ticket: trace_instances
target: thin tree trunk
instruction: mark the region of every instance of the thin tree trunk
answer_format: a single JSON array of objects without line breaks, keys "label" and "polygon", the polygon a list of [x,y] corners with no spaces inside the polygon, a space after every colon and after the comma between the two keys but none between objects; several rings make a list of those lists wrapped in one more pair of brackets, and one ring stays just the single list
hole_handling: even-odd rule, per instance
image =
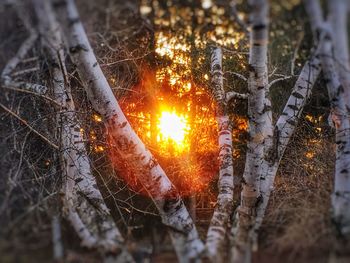
[{"label": "thin tree trunk", "polygon": [[[57,116],[62,153],[61,154],[63,174],[63,197],[64,211],[66,216],[81,239],[83,245],[89,248],[102,248],[104,252],[116,252],[121,249],[124,250],[123,245],[123,239],[111,216],[100,192],[97,187],[96,181],[91,172],[90,164],[85,147],[78,120],[75,111],[75,106],[72,97],[70,87],[68,82],[65,64],[64,47],[59,26],[53,12],[49,1],[43,0],[33,0],[35,9],[39,23],[39,29],[42,35],[42,42],[47,51],[51,68],[52,82],[55,99],[60,106],[62,113]],[[126,255],[123,259],[129,262],[133,261],[130,255]]]},{"label": "thin tree trunk", "polygon": [[217,199],[217,203],[214,212],[207,234],[206,246],[209,258],[213,262],[224,262],[224,242],[229,221],[233,206],[233,190],[234,186],[233,173],[232,144],[232,127],[230,119],[227,113],[227,109],[226,96],[223,87],[222,54],[221,48],[215,48],[212,53],[211,60],[211,85],[217,103],[216,112],[216,116],[218,124],[219,151],[219,180],[218,184],[219,192]]},{"label": "thin tree trunk", "polygon": [[[348,128],[348,121],[343,118],[349,118],[350,102],[347,92],[350,94],[350,83],[349,58],[347,31],[346,23],[347,17],[347,9],[348,1],[337,0],[332,3],[329,3],[331,28],[329,28],[328,23],[323,21],[318,25],[312,25],[317,28],[320,37],[323,36],[320,54],[322,55],[322,68],[328,89],[331,102],[331,118],[336,130],[336,143],[337,147],[336,154],[336,161],[334,191],[332,198],[333,214],[335,225],[339,234],[349,238],[350,234],[350,160],[348,155],[350,154],[350,132]],[[318,0],[310,0],[313,4],[314,8],[308,8],[308,1],[304,0],[309,17],[314,17],[317,10],[321,8]],[[333,52],[332,38],[334,34],[334,52],[336,63],[336,67],[333,59]]]},{"label": "thin tree trunk", "polygon": [[249,138],[247,146],[247,151],[245,168],[243,177],[244,179],[241,197],[241,203],[238,209],[238,223],[233,254],[233,262],[241,262],[250,261],[250,255],[249,232],[253,225],[256,214],[256,208],[260,199],[260,178],[262,175],[262,164],[264,159],[265,145],[265,139],[269,137],[271,122],[271,106],[268,99],[266,101],[268,90],[267,48],[268,40],[268,3],[264,0],[249,0],[251,11],[250,16],[251,24],[249,65],[250,69],[248,83],[248,91],[249,89],[248,102]]},{"label": "thin tree trunk", "polygon": [[[349,262],[349,256],[350,218],[350,134],[349,103],[347,93],[350,89],[349,82],[349,64],[348,43],[346,25],[347,6],[350,3],[343,1],[335,1],[330,3],[331,23],[325,22],[319,29],[321,40],[321,48],[320,52],[321,56],[322,68],[329,95],[331,109],[330,114],[330,118],[336,131],[336,151],[335,174],[334,191],[332,197],[333,217],[333,221],[336,231],[336,235],[337,239],[333,247],[329,262]],[[308,10],[309,14],[313,15],[312,10]],[[318,1],[314,1],[319,5]],[[333,34],[335,37],[333,41]]]},{"label": "thin tree trunk", "polygon": [[70,0],[60,1],[56,6],[57,8],[64,7],[62,15],[65,32],[68,42],[70,54],[74,63],[76,64],[78,72],[94,109],[102,115],[110,138],[123,161],[127,162],[133,169],[135,175],[145,188],[154,201],[157,207],[163,222],[168,227],[178,258],[182,262],[188,262],[192,259],[197,258],[199,254],[203,251],[204,247],[198,236],[197,231],[189,214],[179,194],[151,153],[150,153],[131,127],[114,96],[112,91],[97,61],[87,37],[75,6],[74,1]]},{"label": "thin tree trunk", "polygon": [[[1,83],[4,87],[15,88],[19,89],[28,90],[42,95],[46,93],[47,89],[46,87],[38,84],[33,83],[29,83],[22,81],[14,81],[12,74],[15,69],[22,61],[28,53],[32,48],[38,38],[38,33],[32,28],[29,26],[27,27],[30,29],[28,38],[24,41],[15,55],[15,56],[10,59],[5,66],[1,74]],[[24,11],[22,6],[16,4],[15,7],[20,17],[23,17],[23,13]]]},{"label": "thin tree trunk", "polygon": [[[297,125],[303,109],[311,94],[311,90],[315,83],[321,71],[321,67],[318,52],[316,52],[305,64],[295,84],[291,94],[282,113],[274,126],[272,139],[271,141],[265,140],[265,157],[261,164],[262,174],[260,178],[260,184],[261,202],[257,205],[255,224],[250,230],[248,236],[252,243],[253,250],[257,250],[257,235],[263,220],[271,193],[273,189],[273,184],[279,165],[289,141],[292,136]],[[249,256],[245,260],[250,261]]]},{"label": "thin tree trunk", "polygon": [[346,106],[344,93],[345,91],[344,86],[340,83],[338,75],[335,69],[332,53],[332,37],[330,31],[325,30],[322,42],[321,51],[322,57],[321,55],[322,68],[327,86],[331,105],[331,119],[334,125],[336,132],[336,153],[335,176],[334,192],[332,198],[333,214],[337,229],[344,237],[349,236],[350,232],[350,127],[349,110]]},{"label": "thin tree trunk", "polygon": [[335,60],[335,64],[339,77],[339,79],[344,88],[344,101],[346,105],[350,106],[350,64],[349,51],[348,28],[348,18],[350,3],[348,0],[328,0],[329,12],[329,18],[332,26],[333,44]]},{"label": "thin tree trunk", "polygon": [[62,242],[61,231],[61,227],[60,216],[56,214],[52,216],[51,226],[52,230],[52,235],[53,253],[53,257],[56,262],[61,262],[63,259],[64,255],[64,251]]},{"label": "thin tree trunk", "polygon": [[318,44],[319,38],[319,34],[318,29],[322,27],[323,21],[323,15],[322,10],[318,2],[318,0],[303,0],[303,3],[307,13],[309,17],[311,29],[313,34],[314,42]]},{"label": "thin tree trunk", "polygon": [[262,197],[262,202],[258,205],[256,221],[251,233],[253,240],[253,248],[257,249],[257,233],[262,223],[273,187],[274,181],[279,165],[289,141],[293,134],[301,116],[304,106],[311,96],[311,91],[321,71],[319,55],[315,54],[305,64],[295,84],[291,94],[286,104],[282,113],[276,122],[274,130],[273,143],[269,153],[267,155],[262,164],[263,172],[260,183],[260,190]]}]

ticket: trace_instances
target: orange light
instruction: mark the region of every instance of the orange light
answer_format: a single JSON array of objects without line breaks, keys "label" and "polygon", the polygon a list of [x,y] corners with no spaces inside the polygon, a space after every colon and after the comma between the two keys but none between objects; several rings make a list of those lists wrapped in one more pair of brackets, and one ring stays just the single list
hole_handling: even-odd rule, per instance
[{"label": "orange light", "polygon": [[188,122],[186,117],[182,115],[178,115],[174,112],[163,111],[159,119],[159,122],[158,127],[161,135],[163,139],[170,140],[171,140],[179,146],[180,146],[184,143],[185,137],[189,130],[189,127]]},{"label": "orange light", "polygon": [[96,114],[93,115],[93,120],[96,122],[101,122],[102,120],[101,116],[100,116]]},{"label": "orange light", "polygon": [[315,153],[313,152],[306,152],[305,156],[310,159],[314,157],[315,155]]},{"label": "orange light", "polygon": [[96,153],[97,152],[103,152],[104,151],[104,147],[100,145],[97,145],[94,147]]}]

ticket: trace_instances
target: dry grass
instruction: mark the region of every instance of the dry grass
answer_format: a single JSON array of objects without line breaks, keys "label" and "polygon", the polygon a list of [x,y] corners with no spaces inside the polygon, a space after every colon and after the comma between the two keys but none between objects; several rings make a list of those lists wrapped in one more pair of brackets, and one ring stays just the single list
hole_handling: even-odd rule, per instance
[{"label": "dry grass", "polygon": [[[273,253],[293,262],[300,262],[298,260],[310,258],[316,261],[327,257],[334,241],[333,231],[330,218],[330,197],[333,183],[334,155],[334,146],[331,139],[323,134],[327,133],[326,123],[311,124],[309,121],[303,121],[296,131],[296,135],[291,141],[278,173],[275,184],[275,189],[269,207],[262,230],[261,241],[262,250],[268,253]],[[321,127],[322,133],[317,130]]]}]

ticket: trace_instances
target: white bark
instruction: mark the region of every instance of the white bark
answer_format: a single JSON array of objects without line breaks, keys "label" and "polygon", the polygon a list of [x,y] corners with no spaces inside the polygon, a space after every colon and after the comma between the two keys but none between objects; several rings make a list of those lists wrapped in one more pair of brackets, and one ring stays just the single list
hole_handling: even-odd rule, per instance
[{"label": "white bark", "polygon": [[115,98],[113,93],[97,61],[87,37],[74,3],[72,0],[67,0],[55,5],[57,9],[61,9],[63,23],[71,57],[76,66],[89,98],[95,110],[102,115],[110,138],[116,147],[115,148],[121,159],[131,166],[136,176],[143,185],[153,199],[158,209],[163,222],[168,228],[178,257],[181,262],[187,262],[197,257],[203,251],[204,247],[198,236],[197,231],[189,214],[185,207],[179,194],[168,178],[163,170],[155,159],[132,129]]},{"label": "white bark", "polygon": [[15,56],[8,61],[3,70],[1,76],[2,80],[6,83],[5,81],[10,80],[11,80],[11,74],[20,62],[22,61],[33,46],[38,37],[38,35],[36,31],[31,31],[29,36],[23,43],[17,52]]},{"label": "white bark", "polygon": [[346,106],[344,93],[345,91],[344,87],[339,80],[338,74],[335,69],[332,53],[332,40],[331,31],[325,28],[322,38],[321,55],[322,68],[329,95],[331,106],[331,119],[336,130],[336,154],[335,175],[334,192],[332,197],[333,213],[334,221],[339,232],[345,236],[349,236],[350,232],[350,127],[349,110]]},{"label": "white bark", "polygon": [[309,59],[305,64],[295,84],[291,94],[286,104],[282,113],[275,124],[273,140],[273,146],[267,155],[262,164],[263,173],[260,179],[260,190],[262,197],[262,202],[258,205],[256,221],[251,233],[253,240],[253,246],[256,250],[257,233],[262,223],[273,187],[274,181],[279,165],[289,141],[293,134],[298,123],[304,107],[311,95],[311,91],[321,71],[319,56],[316,54]]},{"label": "white bark", "polygon": [[23,43],[20,47],[15,56],[8,61],[3,70],[1,74],[1,84],[5,87],[15,88],[27,90],[37,93],[42,95],[46,93],[47,89],[46,87],[39,84],[23,82],[24,81],[15,81],[11,75],[20,62],[21,63],[33,46],[39,36],[35,30],[31,30],[29,36]]},{"label": "white bark", "polygon": [[8,61],[3,70],[1,76],[2,80],[6,85],[6,81],[12,81],[11,74],[17,66],[25,57],[31,49],[33,46],[38,37],[38,35],[36,31],[31,29],[29,37],[25,40],[17,52],[15,56]]},{"label": "white bark", "polygon": [[230,118],[227,113],[226,96],[223,87],[222,56],[222,52],[220,48],[215,48],[212,53],[211,65],[212,85],[212,89],[217,102],[217,107],[216,112],[218,125],[219,151],[219,180],[218,184],[219,192],[217,199],[217,203],[214,212],[208,231],[207,236],[206,245],[208,256],[212,262],[224,262],[223,254],[224,242],[229,221],[233,206],[233,190],[234,186],[233,173],[232,144],[232,130]]},{"label": "white bark", "polygon": [[1,74],[1,84],[5,87],[21,89],[32,91],[42,95],[46,93],[47,89],[46,87],[38,84],[33,83],[29,83],[21,81],[15,81],[12,75],[15,69],[24,59],[28,53],[32,48],[38,38],[38,34],[34,27],[33,27],[28,14],[25,6],[25,2],[15,1],[11,2],[14,7],[19,17],[21,18],[29,33],[29,35],[25,41],[24,41],[15,55],[15,56],[10,59],[5,66]]},{"label": "white bark", "polygon": [[322,26],[323,22],[323,17],[322,10],[318,2],[318,0],[303,0],[304,6],[308,15],[314,39],[314,42],[317,44],[319,40],[319,30]]},{"label": "white bark", "polygon": [[[334,190],[332,198],[333,214],[335,225],[337,229],[343,236],[350,236],[350,155],[350,129],[349,131],[350,89],[349,52],[347,35],[348,35],[346,22],[347,20],[347,11],[348,1],[338,0],[329,3],[331,28],[328,23],[324,22],[317,26],[321,40],[320,52],[322,59],[322,68],[325,78],[331,103],[331,119],[336,130],[336,160]],[[318,0],[312,0],[314,8],[306,8],[310,17],[314,17],[317,10],[321,8]],[[334,48],[334,54],[336,62],[336,66],[334,65],[332,48]],[[331,43],[334,34],[334,46]]]},{"label": "white bark", "polygon": [[329,17],[332,27],[333,44],[335,60],[335,64],[339,77],[339,79],[344,88],[344,101],[347,106],[350,106],[350,65],[349,50],[348,27],[347,28],[348,20],[348,16],[349,12],[348,8],[350,4],[348,0],[328,0],[329,12]]},{"label": "white bark", "polygon": [[260,198],[260,178],[262,175],[262,165],[264,158],[266,139],[271,138],[271,105],[268,96],[268,80],[267,57],[268,31],[268,3],[264,0],[250,0],[251,11],[250,16],[251,23],[249,64],[250,68],[248,83],[249,94],[248,99],[249,140],[247,146],[247,151],[245,168],[243,178],[244,178],[243,187],[241,195],[241,203],[238,209],[238,222],[233,253],[233,262],[242,262],[246,260],[250,261],[249,231],[253,225],[256,214],[256,208]]},{"label": "white bark", "polygon": [[30,83],[21,81],[15,81],[9,78],[5,78],[5,79],[2,84],[6,88],[12,88],[16,89],[25,90],[32,92],[38,95],[42,95],[46,94],[47,90],[47,87],[39,84],[34,83]]},{"label": "white bark", "polygon": [[52,234],[53,252],[53,256],[54,260],[58,261],[62,260],[64,256],[64,252],[63,247],[61,233],[61,227],[60,218],[58,215],[54,215],[52,218],[51,226],[52,230]]},{"label": "white bark", "polygon": [[248,99],[248,94],[244,94],[235,92],[236,91],[230,91],[232,92],[228,92],[226,95],[226,99],[227,103],[231,101],[231,100],[235,98],[237,99],[241,99],[243,100]]},{"label": "white bark", "polygon": [[[282,113],[274,126],[272,138],[267,137],[265,140],[265,157],[262,161],[261,165],[260,184],[261,202],[257,205],[256,216],[254,226],[250,229],[248,238],[252,243],[253,250],[257,250],[257,233],[262,223],[273,187],[274,180],[282,157],[290,139],[297,125],[303,109],[311,94],[311,90],[315,83],[321,71],[321,67],[318,53],[316,52],[305,64],[295,84],[291,94]],[[252,261],[248,252],[244,258],[247,262]],[[271,129],[272,125],[266,127]],[[241,261],[244,260],[242,256]]]},{"label": "white bark", "polygon": [[[81,133],[79,123],[75,111],[75,107],[68,82],[65,64],[64,47],[59,26],[50,5],[50,1],[42,0],[33,0],[35,9],[39,23],[39,29],[42,36],[42,42],[47,51],[51,68],[52,81],[55,99],[61,107],[61,112],[57,117],[60,137],[63,175],[63,201],[65,214],[80,238],[83,246],[90,248],[102,248],[104,252],[116,252],[123,248],[123,239],[111,216],[100,192],[97,187],[96,181],[91,172],[91,168]],[[129,255],[128,262],[133,261]]]}]

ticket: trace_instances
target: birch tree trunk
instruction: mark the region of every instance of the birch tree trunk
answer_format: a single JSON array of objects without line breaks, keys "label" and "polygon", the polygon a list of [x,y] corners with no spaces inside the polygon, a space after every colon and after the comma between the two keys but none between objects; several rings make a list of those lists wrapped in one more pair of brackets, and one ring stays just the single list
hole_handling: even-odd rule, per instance
[{"label": "birch tree trunk", "polygon": [[349,237],[350,231],[350,127],[349,110],[346,106],[344,93],[345,93],[344,86],[340,83],[338,75],[335,69],[332,53],[332,37],[330,31],[323,31],[323,39],[321,49],[321,55],[322,69],[327,86],[329,97],[331,104],[331,119],[334,125],[336,132],[336,153],[335,176],[334,191],[332,199],[334,221],[339,232],[345,237]]},{"label": "birch tree trunk", "polygon": [[154,201],[157,207],[164,224],[168,226],[169,232],[178,257],[179,261],[186,262],[196,258],[203,251],[204,247],[198,236],[197,231],[189,214],[179,194],[162,169],[156,160],[134,132],[122,111],[97,61],[87,37],[75,6],[74,1],[70,0],[61,1],[55,6],[60,13],[62,18],[71,57],[77,68],[79,74],[92,105],[97,112],[102,115],[110,138],[123,161],[133,168],[135,175],[145,188]]},{"label": "birch tree trunk", "polygon": [[329,12],[329,17],[332,28],[334,54],[335,60],[335,65],[340,81],[344,88],[344,101],[346,105],[350,106],[350,64],[349,51],[348,28],[348,18],[350,3],[348,0],[328,0]]},{"label": "birch tree trunk", "polygon": [[26,56],[36,42],[38,38],[38,33],[34,28],[30,20],[26,9],[25,2],[14,1],[9,4],[14,6],[19,17],[22,21],[26,28],[29,33],[29,35],[25,41],[21,45],[14,57],[9,60],[3,69],[1,73],[1,78],[0,80],[3,87],[21,89],[31,91],[42,95],[46,93],[47,89],[46,87],[39,84],[33,83],[29,83],[22,81],[17,81],[13,79],[12,74],[15,69],[22,61]]},{"label": "birch tree trunk", "polygon": [[[258,231],[262,223],[273,187],[275,176],[281,160],[289,141],[292,136],[297,125],[303,109],[311,95],[311,91],[321,71],[321,67],[318,52],[316,51],[306,63],[301,71],[290,96],[282,113],[274,126],[272,139],[270,141],[269,137],[265,138],[265,155],[261,165],[260,187],[261,201],[257,206],[255,224],[249,231],[248,238],[250,240],[253,250],[257,250],[257,237]],[[249,255],[245,260],[250,261]],[[269,126],[266,129],[271,130]]]},{"label": "birch tree trunk", "polygon": [[[57,115],[57,121],[59,130],[63,176],[63,195],[64,213],[80,238],[83,246],[90,248],[100,248],[105,252],[116,252],[120,250],[126,250],[123,246],[123,239],[110,214],[96,183],[95,179],[92,174],[89,159],[85,147],[78,120],[75,111],[75,106],[72,97],[65,64],[64,47],[59,26],[57,22],[49,1],[43,0],[33,0],[34,6],[38,20],[43,45],[48,53],[48,60],[51,67],[50,72],[52,76],[52,84],[55,99],[60,106],[61,113]],[[125,262],[134,262],[128,253],[121,253]]]},{"label": "birch tree trunk", "polygon": [[304,6],[309,18],[311,29],[313,34],[314,42],[317,43],[320,39],[320,34],[319,30],[322,26],[323,22],[323,15],[322,10],[318,2],[318,0],[303,0],[303,2]]},{"label": "birch tree trunk", "polygon": [[251,10],[250,17],[251,27],[250,40],[249,69],[248,89],[249,93],[248,98],[248,106],[249,140],[247,146],[246,164],[245,165],[243,187],[241,195],[241,203],[238,209],[238,223],[233,254],[233,262],[241,262],[250,261],[249,232],[253,225],[256,214],[256,208],[260,199],[260,178],[262,175],[262,163],[264,159],[265,144],[265,140],[270,132],[269,126],[271,125],[271,116],[269,113],[271,106],[266,99],[266,94],[268,90],[267,48],[268,40],[268,3],[264,0],[249,0]]},{"label": "birch tree trunk", "polygon": [[[349,117],[350,109],[348,93],[350,94],[350,81],[349,60],[347,30],[346,24],[348,9],[348,1],[337,0],[333,2],[329,2],[331,29],[325,21],[319,27],[320,36],[322,36],[322,42],[320,47],[322,58],[322,68],[327,86],[331,103],[331,119],[336,130],[336,160],[334,190],[332,198],[333,214],[333,220],[340,235],[349,238],[350,236],[350,157],[349,143],[350,145]],[[316,9],[321,9],[319,2],[317,0],[313,0],[315,8],[306,8],[310,17],[315,16]],[[334,34],[334,59],[333,56],[333,47],[332,40]],[[304,1],[306,6],[308,1]],[[335,64],[333,59],[338,62]]]},{"label": "birch tree trunk", "polygon": [[311,96],[311,91],[321,71],[321,67],[318,53],[315,54],[307,61],[301,71],[290,96],[283,110],[274,127],[274,132],[272,148],[264,160],[262,164],[263,173],[260,179],[260,190],[262,197],[262,201],[257,208],[257,215],[254,227],[251,232],[253,243],[253,249],[257,249],[257,234],[263,220],[271,193],[273,189],[274,180],[281,160],[289,141],[293,134],[301,116],[304,106]]},{"label": "birch tree trunk", "polygon": [[234,186],[233,173],[232,144],[232,126],[227,111],[226,95],[223,86],[222,55],[221,48],[215,48],[212,53],[211,58],[211,85],[217,104],[216,111],[216,115],[218,126],[219,150],[219,180],[218,184],[219,192],[217,199],[217,203],[214,212],[207,234],[206,246],[209,258],[213,262],[224,262],[224,240],[233,206],[233,190]]}]

